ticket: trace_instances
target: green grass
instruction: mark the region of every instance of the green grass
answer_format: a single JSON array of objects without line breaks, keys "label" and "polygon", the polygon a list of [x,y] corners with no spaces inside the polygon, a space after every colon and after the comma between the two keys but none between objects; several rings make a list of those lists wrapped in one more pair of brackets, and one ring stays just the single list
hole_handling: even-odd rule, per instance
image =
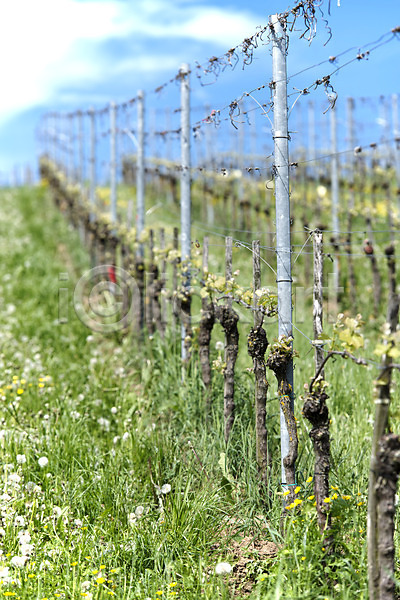
[{"label": "green grass", "polygon": [[[286,519],[286,538],[281,535],[282,497],[280,493],[279,408],[272,376],[267,423],[273,464],[268,493],[259,490],[255,460],[253,376],[247,369],[252,365],[244,347],[237,369],[237,416],[228,446],[223,441],[223,381],[220,373],[214,373],[211,414],[205,414],[203,386],[195,359],[181,382],[180,341],[176,332],[169,330],[164,341],[156,334],[151,342],[139,343],[132,337],[102,336],[86,329],[73,312],[72,295],[76,281],[90,264],[78,236],[55,210],[46,192],[40,189],[1,192],[0,263],[1,415],[0,445],[2,477],[0,494],[2,566],[0,596],[32,600],[66,598],[137,600],[175,598],[183,600],[245,598],[264,600],[304,598],[312,600],[366,598],[366,497],[371,433],[372,389],[376,371],[338,360],[327,365],[332,441],[332,512],[337,549],[334,555],[326,558],[312,500],[313,459],[307,424],[301,416],[303,385],[312,374],[313,358],[308,339],[296,335],[296,412],[299,424],[300,446],[297,474],[302,505]],[[276,543],[278,552],[274,557],[255,550],[250,562],[243,538],[248,536]],[[59,288],[68,289],[68,323],[58,323]],[[231,575],[216,575],[215,566],[220,562],[229,562],[235,569]],[[243,279],[249,275],[250,261],[243,259]],[[241,559],[247,561],[239,579],[236,567]],[[25,549],[26,562],[20,567],[14,565]],[[214,345],[222,332],[213,335],[213,359],[219,354]],[[271,340],[276,333],[276,326],[266,326]],[[310,336],[309,319],[301,327]],[[39,458],[46,457],[49,464],[40,467]],[[393,419],[400,408],[394,399]],[[21,531],[23,540],[32,547],[21,547]],[[251,595],[243,590],[248,583]]]}]

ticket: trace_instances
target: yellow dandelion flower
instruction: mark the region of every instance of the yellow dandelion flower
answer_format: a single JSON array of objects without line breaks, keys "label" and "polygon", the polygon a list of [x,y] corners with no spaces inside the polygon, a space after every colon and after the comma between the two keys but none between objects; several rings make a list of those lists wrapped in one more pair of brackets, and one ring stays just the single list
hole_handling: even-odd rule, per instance
[{"label": "yellow dandelion flower", "polygon": [[289,495],[290,491],[291,490],[286,490],[288,491],[283,492],[283,496],[285,496]]},{"label": "yellow dandelion flower", "polygon": [[329,503],[331,502],[331,498],[329,497],[326,498],[322,501],[325,503]]},{"label": "yellow dandelion flower", "polygon": [[312,500],[314,500],[315,496],[313,495],[309,495],[307,499],[311,501]]},{"label": "yellow dandelion flower", "polygon": [[299,493],[301,489],[301,487],[299,486],[297,486],[294,491],[295,494]]},{"label": "yellow dandelion flower", "polygon": [[302,561],[306,560],[306,558],[307,557],[303,556],[301,558]]},{"label": "yellow dandelion flower", "polygon": [[296,506],[300,505],[302,502],[302,500],[298,498],[297,497],[294,501],[293,505]]},{"label": "yellow dandelion flower", "polygon": [[309,476],[306,481],[306,483],[311,483],[313,481],[313,477],[311,476]]}]

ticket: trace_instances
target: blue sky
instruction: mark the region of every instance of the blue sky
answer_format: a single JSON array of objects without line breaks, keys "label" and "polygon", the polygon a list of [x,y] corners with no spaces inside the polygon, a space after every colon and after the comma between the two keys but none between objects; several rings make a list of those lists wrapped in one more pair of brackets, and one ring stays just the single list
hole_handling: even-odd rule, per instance
[{"label": "blue sky", "polygon": [[[207,1],[182,0],[37,0],[12,0],[1,8],[0,54],[3,58],[2,63],[3,92],[0,96],[0,182],[5,180],[14,165],[36,164],[35,130],[42,114],[49,110],[66,111],[104,105],[110,100],[123,101],[136,95],[138,88],[150,91],[176,74],[181,63],[204,63],[208,57],[221,54],[255,32],[257,26],[266,24],[269,15],[286,10],[290,3],[279,0],[241,2],[237,0]],[[299,38],[300,30],[291,34],[288,62],[289,75],[353,46],[358,47],[377,39],[400,23],[400,0],[341,0],[339,8],[337,0],[331,0],[331,16],[327,14],[328,0],[321,3],[333,33],[330,43],[324,46],[328,36],[322,20],[318,18],[317,35],[311,44]],[[394,40],[371,54],[369,59],[344,68],[333,79],[339,98],[388,95],[399,92],[400,41]],[[192,105],[208,104],[217,109],[246,91],[271,80],[271,59],[269,46],[261,46],[255,53],[252,65],[242,71],[240,64],[234,70],[223,73],[215,84],[203,87],[193,80]],[[301,88],[332,69],[329,63],[289,81],[289,92],[295,86]],[[177,89],[173,87],[160,96],[154,96],[155,107],[178,106]],[[347,55],[353,59],[357,49]],[[347,56],[338,62],[343,65]]]}]

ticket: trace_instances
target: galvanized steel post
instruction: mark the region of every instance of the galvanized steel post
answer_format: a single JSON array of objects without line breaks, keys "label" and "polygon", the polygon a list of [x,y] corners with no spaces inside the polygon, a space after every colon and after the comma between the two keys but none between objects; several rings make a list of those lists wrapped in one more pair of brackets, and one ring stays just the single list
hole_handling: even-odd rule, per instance
[{"label": "galvanized steel post", "polygon": [[397,186],[398,202],[400,208],[400,130],[399,123],[398,102],[399,94],[392,94],[392,121],[393,125],[394,147],[394,153],[396,176]]},{"label": "galvanized steel post", "polygon": [[110,103],[110,214],[111,222],[115,223],[117,219],[117,183],[116,172],[117,168],[116,147],[116,104],[113,102]]},{"label": "galvanized steel post", "polygon": [[[276,205],[276,244],[277,266],[278,314],[278,321],[279,335],[292,336],[292,291],[291,258],[290,210],[289,179],[288,124],[287,95],[287,69],[286,62],[287,44],[286,23],[280,15],[271,15],[270,20],[272,28],[273,92],[273,101],[274,121],[273,128],[274,150],[275,193]],[[289,451],[289,435],[282,407],[280,413],[281,443],[281,471],[283,490],[287,490],[284,461]],[[290,397],[291,410],[294,411],[293,382],[293,362],[291,359],[287,365],[286,378],[291,390]]]},{"label": "galvanized steel post", "polygon": [[[336,249],[338,244],[339,232],[339,187],[339,166],[337,150],[337,119],[336,106],[332,106],[330,113],[331,143],[331,152],[332,156],[331,161],[331,200],[332,222],[332,232],[333,244]],[[334,294],[336,298],[338,297],[339,287],[339,264],[337,256],[333,263],[333,278]]]},{"label": "galvanized steel post", "polygon": [[95,209],[96,203],[96,139],[95,116],[94,108],[89,108],[90,130],[90,155],[89,162],[90,166],[89,171],[89,178],[90,182],[89,187],[89,196],[91,207]]},{"label": "galvanized steel post", "polygon": [[[136,209],[137,213],[136,217],[137,237],[140,241],[140,237],[145,227],[145,179],[144,150],[144,141],[145,137],[144,128],[145,109],[144,104],[144,93],[141,89],[137,95],[137,150],[136,173]],[[144,254],[144,249],[141,243],[138,250],[139,257],[143,258]]]},{"label": "galvanized steel post", "polygon": [[66,139],[67,165],[67,178],[71,183],[75,183],[75,147],[74,149],[75,133],[74,121],[75,113],[67,114],[67,123],[68,129],[66,133]]},{"label": "galvanized steel post", "polygon": [[[181,85],[181,172],[180,183],[181,187],[180,191],[181,195],[181,261],[186,267],[185,271],[186,277],[184,281],[184,286],[189,294],[190,284],[190,267],[189,263],[191,254],[191,174],[190,170],[191,166],[190,157],[190,101],[189,64],[183,64],[180,69]],[[181,354],[183,361],[188,358],[187,346],[185,339],[189,333],[190,327],[190,308],[189,313],[186,317],[186,327],[182,324],[181,335]]]},{"label": "galvanized steel post", "polygon": [[82,194],[84,190],[85,174],[86,176],[85,167],[84,137],[83,118],[82,111],[79,111],[78,114],[78,167],[78,179],[81,189]]}]

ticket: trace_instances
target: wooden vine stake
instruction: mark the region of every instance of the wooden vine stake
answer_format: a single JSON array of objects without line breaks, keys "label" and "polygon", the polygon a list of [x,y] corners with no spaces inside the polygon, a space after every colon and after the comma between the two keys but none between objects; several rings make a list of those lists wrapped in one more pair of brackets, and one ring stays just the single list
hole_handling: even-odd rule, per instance
[{"label": "wooden vine stake", "polygon": [[146,323],[149,334],[153,334],[154,330],[153,307],[153,300],[152,295],[154,280],[154,233],[153,229],[149,229],[149,268],[146,274],[146,312]]},{"label": "wooden vine stake", "polygon": [[162,323],[160,295],[162,287],[162,281],[160,277],[160,272],[155,260],[154,245],[154,237],[151,229],[151,240],[152,244],[151,249],[151,260],[149,268],[150,274],[150,279],[148,289],[148,294],[150,306],[150,313],[152,318],[151,327],[152,333],[157,329],[162,334],[163,330]]},{"label": "wooden vine stake", "polygon": [[[175,329],[179,323],[179,307],[178,300],[176,296],[178,287],[178,265],[180,261],[179,257],[173,260],[172,286],[173,288],[172,293],[173,301],[172,308],[173,318]],[[174,227],[173,232],[173,247],[174,251],[178,252],[179,238],[179,231],[177,227]]]},{"label": "wooden vine stake", "polygon": [[[377,382],[377,390],[375,402],[375,413],[372,443],[368,497],[367,537],[368,557],[368,574],[369,600],[395,600],[394,571],[394,550],[393,537],[389,537],[393,527],[393,510],[391,506],[391,491],[384,488],[393,487],[394,475],[396,471],[396,459],[393,465],[390,464],[391,451],[385,446],[384,435],[388,425],[390,398],[391,374],[392,374],[390,349],[394,347],[394,342],[390,340],[387,344],[388,351],[382,356],[382,365]],[[389,274],[389,296],[387,316],[388,329],[391,335],[395,333],[398,326],[400,297],[396,292],[396,276],[395,267],[394,248],[391,244],[385,251],[387,258]],[[383,442],[384,448],[379,448]]]},{"label": "wooden vine stake", "polygon": [[[364,251],[371,263],[373,283],[374,309],[374,316],[378,318],[379,312],[379,308],[381,303],[382,293],[382,288],[381,277],[374,251],[374,241],[372,221],[369,206],[367,209],[366,222],[369,238],[364,241]],[[373,192],[373,201],[375,204],[376,198],[375,199],[376,192],[376,184],[373,184],[372,188]]]},{"label": "wooden vine stake", "polygon": [[[203,293],[201,301],[201,317],[199,327],[198,339],[199,349],[199,358],[203,382],[207,391],[206,400],[207,405],[209,405],[210,399],[210,394],[212,375],[210,361],[210,347],[211,335],[215,320],[215,315],[214,304],[207,293]],[[208,274],[209,239],[207,235],[203,241],[203,253],[202,268],[203,280],[205,280]]]},{"label": "wooden vine stake", "polygon": [[264,490],[268,485],[268,474],[271,463],[271,458],[268,453],[268,435],[266,425],[266,403],[269,384],[266,378],[266,372],[265,355],[268,345],[267,335],[263,327],[263,318],[258,306],[258,299],[257,292],[261,287],[260,246],[260,241],[253,241],[252,245],[253,265],[253,293],[254,325],[249,334],[248,339],[248,353],[252,357],[255,380],[256,435],[256,451],[258,470],[259,474]]},{"label": "wooden vine stake", "polygon": [[398,597],[395,590],[395,556],[394,539],[395,497],[400,471],[400,436],[393,434],[387,434],[380,439],[377,457],[376,484],[377,510],[377,529],[379,533],[378,550],[379,580],[378,595],[379,600],[393,600]]},{"label": "wooden vine stake", "polygon": [[321,533],[325,532],[324,544],[331,553],[333,540],[329,533],[331,526],[331,520],[329,512],[329,503],[324,500],[329,497],[330,446],[329,423],[329,415],[326,403],[328,396],[325,391],[324,372],[321,368],[324,358],[323,349],[318,339],[323,329],[323,243],[322,232],[317,229],[313,235],[314,273],[313,300],[313,318],[315,349],[315,373],[319,375],[306,397],[303,408],[303,413],[313,426],[309,434],[312,441],[315,455],[314,480],[314,491],[318,522]]},{"label": "wooden vine stake", "polygon": [[162,337],[164,337],[167,324],[167,309],[165,293],[166,275],[165,241],[165,229],[161,227],[160,232],[160,246],[162,253],[161,267],[160,282],[160,293],[161,297],[160,310],[161,310],[160,317],[160,332]]},{"label": "wooden vine stake", "polygon": [[[239,338],[238,325],[239,317],[232,307],[232,300],[228,298],[225,305],[215,306],[215,314],[224,329],[225,335],[225,358],[224,381],[224,412],[225,434],[225,442],[228,442],[234,421],[235,413],[234,391],[235,387],[234,376],[234,372],[238,351]],[[232,237],[226,237],[225,262],[225,276],[227,289],[232,277]]]}]

